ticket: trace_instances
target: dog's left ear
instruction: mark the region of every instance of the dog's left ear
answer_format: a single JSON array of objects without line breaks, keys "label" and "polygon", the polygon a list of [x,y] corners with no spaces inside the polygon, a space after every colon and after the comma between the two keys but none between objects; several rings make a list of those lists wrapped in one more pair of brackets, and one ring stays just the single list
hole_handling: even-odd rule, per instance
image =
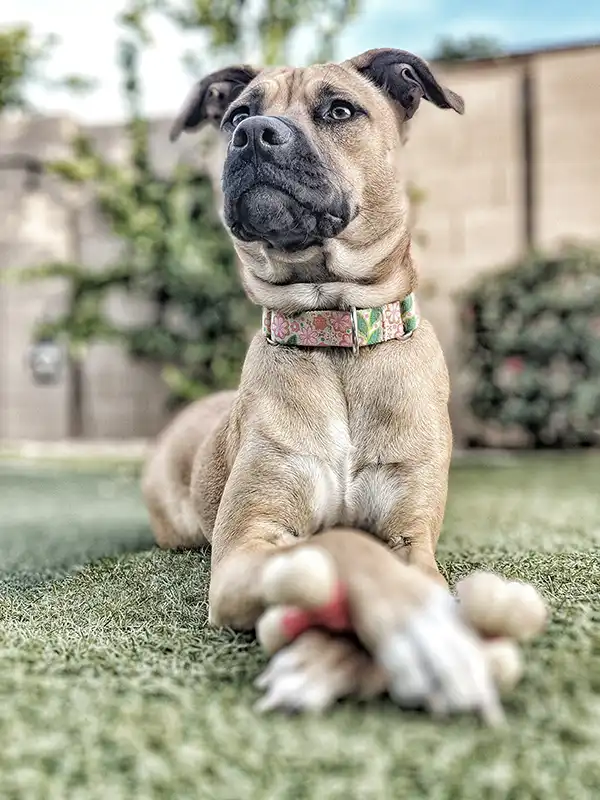
[{"label": "dog's left ear", "polygon": [[428,64],[421,58],[407,51],[392,49],[375,49],[366,52],[350,60],[348,64],[373,82],[390,97],[401,105],[405,112],[405,118],[410,119],[416,111],[422,98],[427,100],[444,109],[452,109],[460,114],[464,114],[464,101],[462,97],[439,83],[433,74]]},{"label": "dog's left ear", "polygon": [[259,70],[247,65],[239,65],[225,68],[212,73],[197,83],[189,94],[170,131],[170,141],[176,141],[182,132],[195,130],[205,123],[211,123],[218,128],[227,108],[258,74]]}]

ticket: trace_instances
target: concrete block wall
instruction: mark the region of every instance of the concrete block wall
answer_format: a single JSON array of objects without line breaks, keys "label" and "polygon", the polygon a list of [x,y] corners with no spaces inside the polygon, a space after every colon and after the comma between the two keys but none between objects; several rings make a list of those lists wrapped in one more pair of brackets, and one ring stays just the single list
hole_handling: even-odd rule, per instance
[{"label": "concrete block wall", "polygon": [[558,53],[545,58],[534,59],[531,66],[534,86],[535,120],[534,126],[536,163],[535,194],[536,198],[535,231],[537,243],[543,247],[549,247],[567,238],[581,238],[600,241],[600,46],[580,51]]},{"label": "concrete block wall", "polygon": [[[69,436],[71,431],[71,378],[67,370],[58,386],[35,386],[30,375],[27,359],[33,328],[43,317],[53,318],[67,307],[67,285],[60,280],[21,284],[3,279],[9,271],[53,260],[82,261],[92,270],[106,267],[118,257],[121,245],[111,234],[90,197],[55,179],[43,176],[37,185],[28,186],[23,171],[0,170],[0,439],[25,439],[56,440]],[[166,407],[167,391],[156,366],[132,360],[117,346],[98,342],[89,348],[82,367],[83,436],[93,438],[149,437],[157,433],[168,418]],[[0,159],[10,154],[25,154],[44,160],[68,156],[70,139],[82,129],[71,119],[13,118],[0,121]],[[177,148],[168,145],[169,120],[159,120],[152,126],[151,151],[158,171],[167,174],[178,161],[197,161],[205,156],[206,148],[192,148],[190,138]],[[84,130],[105,157],[117,163],[126,157],[126,140],[120,126],[92,126]],[[118,324],[138,324],[148,318],[149,309],[124,295],[114,294],[107,299],[107,311]]]},{"label": "concrete block wall", "polygon": [[497,65],[448,70],[440,75],[445,84],[465,97],[466,111],[464,116],[424,103],[414,121],[414,126],[405,152],[410,179],[424,192],[424,201],[419,208],[417,227],[426,233],[426,243],[416,251],[422,285],[421,304],[424,313],[434,324],[446,356],[452,377],[451,411],[456,439],[460,441],[467,432],[468,424],[460,375],[461,358],[458,320],[455,296],[478,274],[516,258],[522,250],[522,167],[519,119],[521,95],[521,67],[510,62]]},{"label": "concrete block wall", "polygon": [[[53,259],[68,258],[68,217],[66,209],[55,201],[53,180],[44,177],[37,189],[26,189],[24,173],[16,170],[0,172],[0,437],[54,439],[68,434],[67,403],[69,388],[68,380],[41,393],[31,382],[27,365],[27,353],[31,338],[31,328],[41,317],[64,310],[64,287],[60,281],[23,285],[3,280],[7,271]],[[27,122],[13,120],[3,125],[0,141],[0,157],[5,154],[35,154],[42,159],[61,157],[66,153],[65,141],[77,130],[72,121],[59,119],[37,119]]]},{"label": "concrete block wall", "polygon": [[[463,441],[470,428],[461,379],[462,358],[455,296],[475,277],[513,260],[529,245],[552,248],[567,238],[600,241],[600,48],[589,46],[455,65],[440,72],[446,84],[466,97],[465,117],[424,104],[415,119],[405,155],[407,176],[426,194],[418,215],[418,228],[427,234],[427,244],[416,248],[422,279],[421,306],[436,328],[448,360],[453,383],[452,416],[457,442]],[[90,269],[99,269],[112,261],[119,250],[91,202],[45,177],[37,190],[26,191],[22,173],[0,171],[0,272],[10,266],[24,266],[53,258],[72,258],[75,247]],[[57,313],[65,302],[65,288],[59,283],[19,286],[0,283],[0,438],[58,439],[69,433],[69,381],[51,388],[33,386],[25,362],[31,329],[41,315]],[[138,437],[155,434],[166,421],[165,388],[155,367],[133,362],[117,348],[100,343],[91,348],[83,368],[83,435],[97,438]],[[0,121],[0,155],[19,152],[49,159],[66,153],[77,124],[71,120],[25,119]],[[200,148],[191,137],[184,137],[177,147],[167,145],[168,120],[159,120],[152,126],[152,151],[157,170],[167,173],[178,160],[203,161],[216,181],[220,159],[210,136]],[[125,138],[117,126],[96,126],[85,129],[106,156],[117,161],[124,157]],[[109,302],[110,311],[122,322],[140,320],[149,311],[116,294]],[[529,81],[529,148],[524,133],[525,82]]]}]

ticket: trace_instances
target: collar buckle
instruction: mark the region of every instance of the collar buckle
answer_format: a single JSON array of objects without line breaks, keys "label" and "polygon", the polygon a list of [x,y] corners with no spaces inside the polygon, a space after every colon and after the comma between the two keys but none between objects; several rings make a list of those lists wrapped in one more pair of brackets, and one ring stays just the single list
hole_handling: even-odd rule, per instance
[{"label": "collar buckle", "polygon": [[269,309],[263,309],[263,330],[265,338],[268,344],[273,345],[273,346],[279,344],[272,338],[272,329],[271,325],[272,321],[272,311]]},{"label": "collar buckle", "polygon": [[354,305],[350,310],[351,317],[352,331],[352,351],[354,355],[358,354],[360,346],[359,339],[358,322],[357,313],[357,309]]}]

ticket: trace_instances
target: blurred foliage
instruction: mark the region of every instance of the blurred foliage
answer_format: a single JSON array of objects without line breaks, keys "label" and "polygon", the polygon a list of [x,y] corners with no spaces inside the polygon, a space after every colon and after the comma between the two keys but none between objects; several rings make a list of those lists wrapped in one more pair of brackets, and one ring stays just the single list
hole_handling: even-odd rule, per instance
[{"label": "blurred foliage", "polygon": [[40,60],[44,57],[44,47],[32,45],[30,30],[25,25],[0,31],[0,112],[12,108],[20,108],[25,105],[24,90]]},{"label": "blurred foliage", "polygon": [[[83,265],[63,262],[46,264],[21,272],[25,281],[58,276],[68,281],[71,299],[65,314],[38,327],[37,337],[66,337],[73,358],[83,358],[89,343],[100,340],[121,343],[133,356],[165,365],[164,376],[170,385],[174,402],[189,400],[215,389],[235,385],[251,331],[258,321],[258,312],[246,300],[239,281],[233,250],[217,216],[210,179],[181,166],[168,179],[156,175],[150,162],[148,122],[140,115],[139,42],[127,37],[120,42],[120,62],[128,111],[126,130],[129,148],[126,165],[109,164],[84,136],[73,141],[73,158],[48,164],[47,170],[74,184],[91,184],[99,207],[112,232],[124,242],[120,260],[101,270],[90,270]],[[147,323],[138,327],[114,323],[107,309],[108,294],[117,290],[146,303],[150,313]]]},{"label": "blurred foliage", "polygon": [[46,88],[67,89],[72,92],[85,92],[93,88],[94,82],[82,76],[70,75],[54,80],[48,79],[44,69],[58,41],[57,37],[49,36],[40,41],[36,41],[29,27],[24,24],[0,30],[0,114],[5,110],[27,108],[26,90],[33,84],[40,84]]},{"label": "blurred foliage", "polygon": [[[465,333],[464,354],[469,373],[469,404],[477,419],[508,429],[521,431],[523,443],[537,448],[590,446],[598,443],[600,436],[600,251],[570,246],[554,256],[534,254],[497,275],[485,275],[465,296],[461,307]],[[478,444],[487,444],[484,432]]]},{"label": "blurred foliage", "polygon": [[495,38],[483,35],[472,35],[463,37],[444,37],[439,40],[432,56],[432,60],[441,62],[460,61],[500,57],[506,53],[504,46]]},{"label": "blurred foliage", "polygon": [[[208,52],[213,56],[217,54],[233,61],[245,61],[254,54],[258,63],[266,65],[281,64],[289,59],[289,48],[295,34],[302,29],[308,30],[315,49],[308,54],[307,61],[323,61],[333,57],[335,39],[345,25],[356,15],[359,5],[358,0],[262,0],[169,0],[131,0],[120,18],[124,23],[137,29],[147,42],[151,39],[148,22],[150,14],[157,13],[173,22],[178,28],[188,31],[201,31],[206,35]],[[187,61],[194,71],[206,71],[207,65],[199,61],[196,53],[188,54]]]},{"label": "blurred foliage", "polygon": [[[160,364],[174,403],[189,401],[211,391],[236,385],[251,334],[257,329],[260,313],[244,296],[233,249],[216,211],[210,178],[180,167],[168,179],[156,175],[151,162],[148,121],[143,117],[139,62],[145,48],[152,45],[149,14],[163,13],[181,27],[207,33],[212,52],[222,53],[240,44],[253,13],[254,29],[266,61],[274,61],[283,56],[292,33],[313,15],[325,50],[329,37],[355,9],[355,0],[326,0],[317,11],[316,2],[298,6],[293,0],[270,0],[258,9],[242,0],[207,3],[202,0],[177,4],[156,0],[132,0],[119,18],[122,34],[119,45],[120,65],[128,118],[126,133],[129,146],[126,164],[117,165],[107,162],[83,136],[74,141],[72,158],[47,165],[46,169],[70,183],[91,186],[100,208],[112,232],[123,242],[121,259],[103,270],[89,270],[83,264],[49,263],[21,273],[25,280],[55,277],[65,278],[70,287],[70,302],[65,315],[37,327],[38,337],[66,337],[72,358],[83,359],[88,343],[100,340],[121,343],[135,357]],[[116,291],[140,300],[152,311],[146,325],[117,325],[107,311],[107,298]]]}]

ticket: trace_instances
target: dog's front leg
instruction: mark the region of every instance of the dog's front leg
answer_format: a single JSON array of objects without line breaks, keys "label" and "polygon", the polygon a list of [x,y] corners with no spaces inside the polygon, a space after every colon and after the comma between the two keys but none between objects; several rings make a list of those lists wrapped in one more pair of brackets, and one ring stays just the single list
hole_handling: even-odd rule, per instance
[{"label": "dog's front leg", "polygon": [[273,519],[252,505],[241,504],[236,513],[216,526],[214,531],[209,594],[209,620],[212,625],[229,627],[239,630],[251,630],[264,609],[261,588],[261,576],[267,558],[277,549],[292,546],[293,538],[287,531],[284,523]]},{"label": "dog's front leg", "polygon": [[290,461],[279,454],[270,452],[257,457],[238,456],[224,491],[216,520],[212,538],[211,579],[209,592],[210,624],[227,626],[237,629],[252,629],[264,608],[261,595],[261,575],[266,560],[276,549],[291,547],[315,532],[320,522],[315,500],[318,495],[317,484],[321,478],[316,467],[298,459]]},{"label": "dog's front leg", "polygon": [[401,527],[394,525],[394,533],[390,532],[388,543],[391,549],[407,564],[418,568],[429,577],[442,586],[447,587],[447,581],[441,573],[436,558],[436,547],[441,528],[441,522],[436,518],[432,519],[428,514],[422,516],[410,518],[403,523]]},{"label": "dog's front leg", "polygon": [[376,533],[405,563],[418,568],[442,586],[447,586],[446,580],[440,572],[435,556],[438,541],[442,527],[447,496],[448,461],[441,459],[437,462],[433,460],[409,470],[404,468],[387,477],[390,482],[390,494],[396,485],[402,488],[397,493],[397,500],[384,516],[380,517]]}]

